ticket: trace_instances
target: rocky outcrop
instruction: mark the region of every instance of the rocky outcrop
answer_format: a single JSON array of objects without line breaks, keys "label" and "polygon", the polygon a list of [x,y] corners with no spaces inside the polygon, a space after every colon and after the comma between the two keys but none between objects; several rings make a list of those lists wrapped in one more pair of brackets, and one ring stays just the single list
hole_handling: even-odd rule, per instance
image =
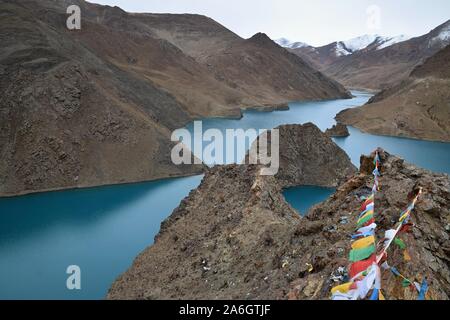
[{"label": "rocky outcrop", "polygon": [[450,45],[427,60],[421,65],[414,69],[409,78],[377,94],[365,106],[345,110],[339,113],[336,118],[340,122],[357,127],[363,131],[375,134],[398,136],[429,140],[450,142],[450,73]]},{"label": "rocky outcrop", "polygon": [[331,137],[346,137],[350,136],[350,134],[346,125],[340,123],[336,123],[338,124],[332,126],[332,128],[327,129],[325,132],[325,134]]},{"label": "rocky outcrop", "polygon": [[[372,157],[362,157],[361,171],[340,185],[335,194],[323,203],[312,208],[307,216],[302,218],[286,203],[282,195],[279,181],[274,176],[260,176],[258,166],[234,165],[216,167],[207,172],[200,186],[189,195],[163,224],[154,244],[137,257],[130,269],[115,281],[108,293],[108,299],[329,299],[331,287],[336,284],[333,276],[340,267],[346,268],[349,264],[347,258],[351,242],[349,237],[354,231],[362,196],[369,193],[373,178],[371,172],[373,168]],[[425,192],[420,198],[412,215],[413,231],[402,236],[412,261],[404,261],[402,249],[394,246],[389,253],[389,263],[399,269],[405,276],[419,280],[427,277],[430,284],[430,297],[434,299],[449,299],[450,293],[449,250],[450,246],[449,230],[450,215],[448,204],[450,200],[450,181],[447,175],[436,174],[416,167],[386,152],[380,152],[382,163],[381,190],[375,197],[376,219],[378,226],[377,238],[381,239],[384,230],[391,228],[408,202],[412,193],[419,187],[423,187]],[[388,271],[382,273],[382,289],[386,299],[416,299],[415,295]]]},{"label": "rocky outcrop", "polygon": [[[0,52],[0,196],[54,189],[70,188],[139,181],[200,173],[202,167],[176,166],[170,162],[171,132],[194,119],[213,116],[239,116],[241,107],[276,105],[290,100],[347,97],[348,93],[342,86],[306,65],[296,56],[258,36],[249,40],[243,39],[211,19],[197,15],[130,14],[117,7],[103,6],[80,0],[26,0],[20,1],[0,0],[0,38],[2,43]],[[80,5],[82,20],[81,30],[69,31],[66,27],[66,10],[69,5]]]},{"label": "rocky outcrop", "polygon": [[[310,122],[303,125],[283,125],[275,128],[279,130],[279,169],[276,177],[283,187],[289,187],[301,185],[313,185],[327,187],[336,187],[340,181],[345,180],[356,171],[356,167],[352,164],[350,159],[346,153],[341,149],[325,134],[316,126]],[[252,151],[259,146],[259,139],[252,144]],[[268,151],[271,147],[271,137],[269,133],[268,138]]]}]

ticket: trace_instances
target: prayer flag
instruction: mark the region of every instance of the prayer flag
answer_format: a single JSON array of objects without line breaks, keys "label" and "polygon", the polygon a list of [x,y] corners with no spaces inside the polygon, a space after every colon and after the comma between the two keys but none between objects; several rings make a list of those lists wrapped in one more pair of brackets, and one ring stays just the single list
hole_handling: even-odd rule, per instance
[{"label": "prayer flag", "polygon": [[365,248],[375,243],[375,239],[374,236],[369,236],[358,240],[353,243],[352,244],[352,249],[358,249]]},{"label": "prayer flag", "polygon": [[350,266],[349,271],[349,276],[352,278],[359,274],[360,273],[368,269],[376,260],[376,255],[374,254],[371,256],[366,260],[364,260],[352,263]]},{"label": "prayer flag", "polygon": [[351,262],[355,262],[367,259],[369,257],[375,252],[375,246],[374,244],[367,247],[359,249],[352,249],[349,254],[349,259]]}]

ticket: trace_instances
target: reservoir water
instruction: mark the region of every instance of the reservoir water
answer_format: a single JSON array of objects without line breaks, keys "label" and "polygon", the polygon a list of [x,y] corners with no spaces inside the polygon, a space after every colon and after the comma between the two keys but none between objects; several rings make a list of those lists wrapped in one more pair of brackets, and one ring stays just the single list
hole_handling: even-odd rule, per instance
[{"label": "reservoir water", "polygon": [[287,202],[289,202],[293,208],[294,208],[303,216],[307,214],[309,209],[316,204],[320,203],[326,199],[335,192],[335,188],[327,188],[315,186],[302,186],[298,187],[294,187],[284,190],[283,194]]},{"label": "reservoir water", "polygon": [[[188,193],[200,183],[202,176],[195,176],[144,183],[44,193],[10,198],[0,198],[0,299],[102,299],[115,278],[129,267],[136,256],[146,247],[152,243],[161,223]],[[322,130],[332,126],[336,114],[343,109],[364,104],[372,96],[363,92],[354,92],[355,99],[291,103],[288,111],[261,112],[247,111],[241,120],[219,119],[210,119],[203,121],[203,129],[214,128],[221,130],[238,128],[270,129],[282,124],[313,122]],[[370,152],[379,146],[416,164],[434,171],[450,173],[450,144],[389,137],[383,137],[365,134],[354,128],[350,128],[351,137],[334,140],[348,153],[355,165],[359,165],[359,154]],[[325,199],[333,190],[309,186],[287,189],[284,196],[299,212],[306,213],[309,207]],[[66,268],[70,265],[78,265],[81,269],[81,290],[67,290],[66,285]]]}]

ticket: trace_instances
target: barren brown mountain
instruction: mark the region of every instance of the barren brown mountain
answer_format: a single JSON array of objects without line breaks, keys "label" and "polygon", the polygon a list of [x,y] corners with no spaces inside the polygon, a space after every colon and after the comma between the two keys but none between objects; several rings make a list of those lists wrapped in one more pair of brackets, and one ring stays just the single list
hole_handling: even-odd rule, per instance
[{"label": "barren brown mountain", "polygon": [[[241,108],[282,104],[292,100],[348,97],[347,91],[340,85],[308,66],[299,58],[269,41],[262,33],[248,40],[242,39],[213,20],[200,15],[130,14],[116,7],[102,6],[78,0],[70,1],[0,0],[0,75],[0,194],[6,194],[146,180],[197,173],[202,168],[188,167],[176,167],[170,163],[170,134],[173,129],[183,126],[193,119],[210,116],[239,116]],[[66,27],[66,7],[75,3],[81,7],[82,21],[81,30],[69,31]]]},{"label": "barren brown mountain", "polygon": [[430,58],[422,65],[415,68],[408,79],[392,87],[381,92],[375,96],[364,106],[353,109],[347,109],[337,115],[337,120],[345,124],[352,125],[362,130],[370,133],[386,135],[402,136],[429,140],[450,141],[450,45]]},{"label": "barren brown mountain", "polygon": [[376,42],[361,50],[357,51],[352,54],[339,54],[339,50],[338,45],[342,46],[342,43],[337,42],[321,47],[316,48],[312,47],[304,47],[291,50],[327,75],[337,80],[348,87],[376,90],[384,89],[407,78],[411,72],[415,67],[450,43],[450,20],[422,36],[414,38],[385,47],[379,47]]}]

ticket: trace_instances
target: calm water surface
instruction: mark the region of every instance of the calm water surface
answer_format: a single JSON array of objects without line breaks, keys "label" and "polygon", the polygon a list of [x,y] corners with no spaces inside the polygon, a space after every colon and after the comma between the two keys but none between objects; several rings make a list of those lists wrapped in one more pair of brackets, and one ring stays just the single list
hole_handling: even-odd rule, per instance
[{"label": "calm water surface", "polygon": [[[0,299],[102,299],[115,278],[129,267],[135,257],[146,247],[152,243],[161,223],[190,191],[198,186],[202,176],[164,180],[154,182],[45,193],[12,198],[0,199]],[[81,290],[68,291],[66,287],[66,268],[70,265],[78,265],[81,269]]]},{"label": "calm water surface", "polygon": [[335,188],[328,188],[313,186],[302,186],[300,187],[295,187],[284,190],[283,194],[285,198],[290,204],[294,208],[303,216],[307,214],[309,209],[316,204],[320,203],[326,199],[335,192]]}]

